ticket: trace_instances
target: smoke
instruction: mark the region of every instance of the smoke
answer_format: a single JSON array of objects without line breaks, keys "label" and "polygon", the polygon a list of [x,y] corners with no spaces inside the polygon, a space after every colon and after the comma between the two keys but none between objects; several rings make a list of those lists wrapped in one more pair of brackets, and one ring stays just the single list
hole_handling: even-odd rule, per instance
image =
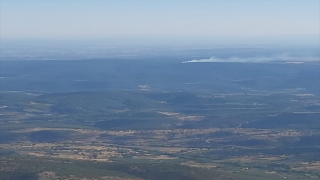
[{"label": "smoke", "polygon": [[302,61],[304,62],[309,61],[320,61],[320,58],[318,57],[292,57],[285,55],[280,55],[278,56],[264,56],[246,57],[245,58],[239,57],[220,58],[215,57],[211,57],[207,59],[195,59],[187,61],[183,61],[182,63],[199,63],[218,62],[244,62],[259,63],[263,62],[282,61],[295,61],[293,62]]}]

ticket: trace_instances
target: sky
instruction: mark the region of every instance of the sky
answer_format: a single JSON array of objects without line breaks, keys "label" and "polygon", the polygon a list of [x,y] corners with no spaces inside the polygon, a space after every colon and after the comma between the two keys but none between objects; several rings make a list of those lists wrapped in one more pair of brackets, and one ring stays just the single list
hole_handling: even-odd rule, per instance
[{"label": "sky", "polygon": [[0,0],[0,35],[1,39],[88,39],[111,38],[148,37],[158,37],[160,40],[162,37],[185,38],[244,37],[248,38],[263,37],[267,39],[272,36],[275,40],[278,37],[284,37],[288,39],[292,37],[309,37],[310,39],[319,38],[320,30],[320,0],[199,0],[97,0]]}]

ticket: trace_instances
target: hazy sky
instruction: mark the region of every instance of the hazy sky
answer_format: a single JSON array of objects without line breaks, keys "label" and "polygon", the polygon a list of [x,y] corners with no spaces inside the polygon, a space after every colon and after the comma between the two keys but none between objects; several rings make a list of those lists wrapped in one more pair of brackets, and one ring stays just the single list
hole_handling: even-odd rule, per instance
[{"label": "hazy sky", "polygon": [[73,38],[80,39],[101,38],[131,36],[164,36],[199,37],[237,36],[242,37],[269,36],[296,35],[314,35],[318,36],[320,32],[320,0],[192,0],[194,1],[183,0],[75,0],[0,0],[1,4],[1,29],[0,34],[2,39],[22,38],[33,39],[56,39]]}]

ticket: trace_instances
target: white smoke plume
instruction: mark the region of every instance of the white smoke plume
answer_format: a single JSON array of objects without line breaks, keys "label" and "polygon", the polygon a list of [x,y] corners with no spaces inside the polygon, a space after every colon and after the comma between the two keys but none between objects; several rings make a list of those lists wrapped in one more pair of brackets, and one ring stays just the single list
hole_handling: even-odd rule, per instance
[{"label": "white smoke plume", "polygon": [[285,55],[280,55],[278,56],[264,56],[246,57],[245,58],[239,57],[220,58],[215,57],[211,57],[207,59],[195,59],[187,61],[183,61],[182,63],[199,63],[218,62],[249,62],[256,63],[263,62],[282,61],[291,61],[295,62],[299,61],[303,62],[318,61],[319,63],[320,59],[319,57],[292,57]]}]

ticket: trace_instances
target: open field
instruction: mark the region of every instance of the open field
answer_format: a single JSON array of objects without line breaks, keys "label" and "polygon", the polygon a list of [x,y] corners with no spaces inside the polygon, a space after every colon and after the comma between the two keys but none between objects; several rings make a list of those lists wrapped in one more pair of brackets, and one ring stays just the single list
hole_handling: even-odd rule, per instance
[{"label": "open field", "polygon": [[[320,175],[320,147],[319,143],[320,133],[320,97],[317,84],[304,80],[312,78],[318,73],[317,64],[245,64],[218,64],[204,66],[174,63],[161,73],[151,71],[149,66],[140,71],[131,68],[130,64],[123,67],[116,63],[94,69],[102,74],[88,77],[89,81],[75,81],[83,79],[53,67],[56,62],[48,62],[54,69],[52,76],[65,76],[60,82],[51,81],[44,89],[40,76],[29,71],[30,77],[27,81],[34,82],[32,87],[23,83],[22,75],[5,70],[3,76],[11,76],[0,82],[8,88],[0,92],[0,179],[18,179],[22,177],[28,180],[80,179],[93,180],[161,180],[165,179],[190,180],[225,179],[229,180],[306,179],[318,179]],[[109,73],[106,79],[100,78],[107,68]],[[86,61],[80,63],[82,68],[87,68]],[[117,73],[120,69],[123,73],[120,77]],[[142,77],[138,72],[147,72]],[[31,67],[28,64],[19,68]],[[252,73],[247,69],[255,69]],[[41,62],[29,62],[36,64]]]}]

